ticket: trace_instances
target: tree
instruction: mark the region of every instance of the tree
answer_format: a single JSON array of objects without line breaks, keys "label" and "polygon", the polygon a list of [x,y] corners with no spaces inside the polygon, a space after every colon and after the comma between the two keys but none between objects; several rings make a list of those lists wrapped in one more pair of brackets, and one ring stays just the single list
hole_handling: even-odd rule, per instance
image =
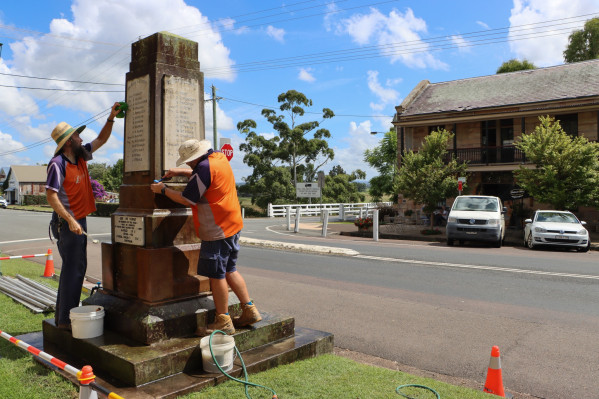
[{"label": "tree", "polygon": [[532,63],[525,59],[521,61],[517,59],[511,59],[505,62],[497,69],[496,74],[506,73],[518,71],[523,70],[529,70],[538,68]]},{"label": "tree", "polygon": [[[278,97],[278,102],[281,103],[280,110],[288,114],[291,124],[285,123],[285,115],[278,115],[274,109],[263,109],[262,114],[273,126],[274,130],[278,132],[279,138],[279,147],[276,154],[277,158],[288,163],[292,169],[294,186],[298,182],[297,173],[298,167],[302,168],[301,172],[309,171],[305,181],[311,181],[321,166],[334,158],[334,151],[328,147],[326,139],[330,138],[330,132],[326,129],[319,129],[313,134],[313,138],[309,139],[307,135],[319,126],[326,119],[334,117],[333,111],[327,108],[322,109],[322,122],[313,121],[296,124],[298,118],[304,115],[305,111],[302,107],[312,106],[312,101],[303,94],[294,90],[290,90],[285,93],[281,93]],[[314,164],[320,156],[320,165]]]},{"label": "tree", "polygon": [[122,184],[123,176],[124,164],[123,159],[119,159],[113,166],[108,167],[104,177],[104,185],[108,191],[113,192],[118,192]]},{"label": "tree", "polygon": [[[263,109],[262,114],[271,124],[277,135],[270,140],[254,131],[257,126],[256,121],[249,119],[238,123],[237,128],[240,133],[246,136],[245,143],[240,145],[240,149],[245,152],[244,163],[253,168],[252,174],[244,179],[252,196],[252,202],[264,208],[269,203],[285,203],[295,200],[295,183],[299,181],[313,181],[319,169],[334,157],[334,151],[328,147],[327,139],[331,136],[327,129],[317,129],[322,122],[315,121],[298,123],[298,119],[305,114],[304,106],[312,106],[312,100],[307,99],[305,95],[294,90],[279,95],[280,110],[289,115],[290,125],[285,120],[285,115],[278,115],[274,109]],[[334,113],[329,108],[323,108],[322,113],[323,120],[333,117]]]},{"label": "tree", "polygon": [[520,186],[524,189],[538,201],[551,204],[556,210],[574,210],[579,206],[599,206],[599,143],[590,142],[584,137],[572,137],[565,132],[554,118],[540,116],[540,123],[531,134],[524,134],[516,143],[516,147],[523,151],[527,159],[537,166],[533,169],[527,169],[521,166],[514,174]]},{"label": "tree", "polygon": [[108,169],[106,163],[88,163],[88,168],[89,176],[93,179],[104,184],[105,175]]},{"label": "tree", "polygon": [[447,148],[448,142],[453,138],[454,134],[442,129],[433,132],[425,137],[424,143],[418,152],[408,151],[402,158],[402,166],[399,170],[398,183],[399,192],[407,198],[424,205],[424,211],[430,215],[431,229],[433,225],[432,213],[439,202],[457,193],[458,184],[457,177],[466,175],[467,163],[458,163],[456,159],[452,157],[448,163],[444,162],[448,153]]},{"label": "tree", "polygon": [[367,149],[364,153],[364,161],[379,172],[379,175],[370,180],[370,184],[369,193],[375,202],[380,202],[385,195],[396,196],[397,194],[398,165],[397,160],[397,134],[395,129],[390,129],[379,143],[379,146],[372,149]]},{"label": "tree", "polygon": [[325,184],[322,192],[323,202],[336,203],[336,202],[343,203],[364,202],[365,196],[359,192],[359,185],[354,181],[356,180],[366,178],[366,173],[358,168],[350,174],[346,174],[340,166],[337,168],[333,168],[325,178]]},{"label": "tree", "polygon": [[589,60],[599,58],[599,18],[592,18],[594,19],[587,20],[582,30],[575,31],[569,36],[567,49],[563,53],[565,62],[570,63]]}]

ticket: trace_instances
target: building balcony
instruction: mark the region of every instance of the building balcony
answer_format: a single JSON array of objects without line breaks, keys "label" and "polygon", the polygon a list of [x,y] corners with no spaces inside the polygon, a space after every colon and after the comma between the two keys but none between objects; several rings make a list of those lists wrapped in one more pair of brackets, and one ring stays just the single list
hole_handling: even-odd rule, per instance
[{"label": "building balcony", "polygon": [[524,153],[513,145],[507,145],[509,146],[504,146],[468,148],[460,148],[448,150],[446,161],[450,161],[451,157],[455,157],[460,162],[466,162],[470,165],[512,164],[517,164],[528,163]]}]

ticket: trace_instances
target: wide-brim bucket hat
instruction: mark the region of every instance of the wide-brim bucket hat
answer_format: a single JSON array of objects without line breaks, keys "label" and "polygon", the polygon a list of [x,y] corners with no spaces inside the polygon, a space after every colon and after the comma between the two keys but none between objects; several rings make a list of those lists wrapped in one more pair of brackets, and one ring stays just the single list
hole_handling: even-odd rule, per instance
[{"label": "wide-brim bucket hat", "polygon": [[79,133],[85,129],[87,125],[83,125],[77,128],[74,128],[65,122],[60,122],[54,129],[51,135],[52,139],[56,142],[57,146],[56,151],[55,149],[54,155],[58,154],[58,153],[62,148],[68,139],[75,133]]},{"label": "wide-brim bucket hat", "polygon": [[198,158],[206,154],[211,148],[211,142],[208,140],[203,140],[191,139],[184,142],[179,148],[179,158],[176,162],[176,166],[180,166],[181,164],[189,162]]}]

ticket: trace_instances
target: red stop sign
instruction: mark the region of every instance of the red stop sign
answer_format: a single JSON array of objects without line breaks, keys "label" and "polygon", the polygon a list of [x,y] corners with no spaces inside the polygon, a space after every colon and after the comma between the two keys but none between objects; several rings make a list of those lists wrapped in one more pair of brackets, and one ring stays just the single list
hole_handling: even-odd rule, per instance
[{"label": "red stop sign", "polygon": [[229,162],[233,157],[233,147],[229,144],[224,144],[221,148],[221,150],[220,151],[225,155]]}]

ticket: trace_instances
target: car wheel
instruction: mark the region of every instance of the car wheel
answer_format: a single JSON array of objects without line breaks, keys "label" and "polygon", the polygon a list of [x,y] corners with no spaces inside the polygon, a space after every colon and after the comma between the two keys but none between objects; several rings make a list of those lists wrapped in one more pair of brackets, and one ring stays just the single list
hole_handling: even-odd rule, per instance
[{"label": "car wheel", "polygon": [[454,242],[454,240],[453,239],[447,238],[447,246],[453,246]]},{"label": "car wheel", "polygon": [[503,240],[502,241],[501,234],[499,238],[497,241],[496,241],[494,246],[497,248],[501,248]]},{"label": "car wheel", "polygon": [[534,249],[535,247],[533,240],[532,235],[530,232],[527,238],[526,243],[526,244],[529,249]]},{"label": "car wheel", "polygon": [[585,253],[589,251],[590,249],[590,243],[591,245],[590,240],[587,246],[582,248],[578,248],[579,253],[580,252],[584,252]]}]

